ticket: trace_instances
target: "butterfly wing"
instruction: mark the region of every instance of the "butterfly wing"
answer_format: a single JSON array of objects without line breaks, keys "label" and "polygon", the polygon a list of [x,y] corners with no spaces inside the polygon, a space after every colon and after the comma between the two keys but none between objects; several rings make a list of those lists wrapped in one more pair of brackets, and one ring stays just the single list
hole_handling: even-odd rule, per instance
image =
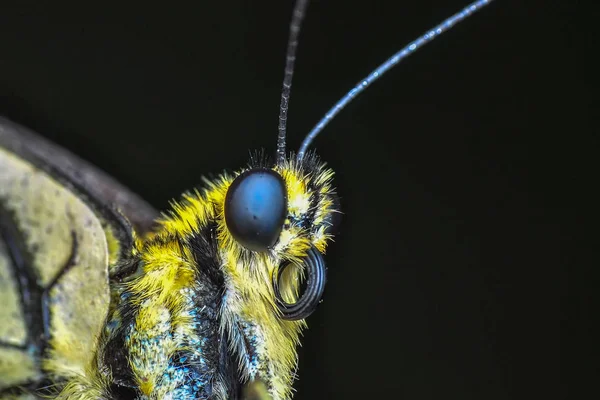
[{"label": "butterfly wing", "polygon": [[0,398],[17,393],[17,387],[32,387],[47,383],[46,378],[82,373],[91,363],[109,306],[109,269],[130,252],[134,240],[130,220],[137,232],[148,232],[158,214],[150,205],[110,177],[74,155],[15,123],[0,117],[0,305]]}]

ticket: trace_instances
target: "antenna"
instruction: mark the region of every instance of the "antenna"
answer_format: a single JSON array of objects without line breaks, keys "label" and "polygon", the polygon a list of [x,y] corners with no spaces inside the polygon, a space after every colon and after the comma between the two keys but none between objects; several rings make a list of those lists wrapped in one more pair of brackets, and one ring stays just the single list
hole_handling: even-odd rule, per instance
[{"label": "antenna", "polygon": [[[395,66],[402,60],[429,42],[493,1],[494,0],[477,0],[472,3],[459,12],[448,18],[438,25],[424,34],[396,53],[373,71],[337,102],[315,126],[308,134],[303,141],[297,155],[297,161],[301,162],[308,148],[314,139],[335,116],[360,93],[377,80],[385,73]],[[282,95],[282,105],[283,103],[283,93]]]},{"label": "antenna", "polygon": [[286,143],[286,131],[288,107],[293,74],[294,70],[295,56],[298,43],[298,38],[303,18],[308,4],[308,0],[298,0],[295,4],[293,12],[292,20],[290,24],[287,48],[285,71],[281,96],[277,145],[277,152],[276,154],[277,164],[281,164],[285,161]]}]

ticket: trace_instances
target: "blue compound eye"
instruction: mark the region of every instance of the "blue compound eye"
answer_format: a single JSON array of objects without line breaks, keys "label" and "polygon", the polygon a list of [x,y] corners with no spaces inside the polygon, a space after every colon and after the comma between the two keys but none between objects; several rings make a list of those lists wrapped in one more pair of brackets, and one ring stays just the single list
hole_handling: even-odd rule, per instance
[{"label": "blue compound eye", "polygon": [[287,193],[284,182],[281,176],[273,170],[265,169],[253,169],[242,174],[233,181],[227,192],[225,203],[225,218],[228,230],[238,243],[250,250],[260,252],[264,252],[274,245],[277,240],[282,229],[287,211]]}]

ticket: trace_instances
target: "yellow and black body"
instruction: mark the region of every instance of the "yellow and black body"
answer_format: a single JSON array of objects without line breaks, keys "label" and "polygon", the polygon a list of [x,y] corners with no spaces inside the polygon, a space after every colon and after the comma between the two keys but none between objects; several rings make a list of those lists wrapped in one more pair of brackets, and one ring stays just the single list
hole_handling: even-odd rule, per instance
[{"label": "yellow and black body", "polygon": [[364,89],[413,52],[492,1],[477,0],[399,51],[349,91],[306,136],[296,156],[285,153],[287,112],[297,40],[307,0],[297,0],[291,24],[280,110],[276,161],[258,155],[243,169],[205,181],[201,188],[183,195],[165,214],[159,214],[141,198],[84,161],[13,122],[0,118],[0,400],[44,398],[71,400],[122,399],[290,399],[297,365],[296,347],[306,319],[321,300],[325,284],[324,255],[339,214],[339,204],[332,182],[333,172],[312,153],[305,152],[315,137],[332,118]]},{"label": "yellow and black body", "polygon": [[[41,395],[59,399],[147,399],[238,398],[247,382],[254,382],[253,391],[275,399],[289,399],[297,361],[296,348],[305,318],[320,300],[324,282],[324,264],[312,280],[318,280],[307,310],[294,310],[300,276],[311,258],[322,264],[321,254],[325,252],[336,207],[336,197],[331,181],[333,173],[314,156],[273,164],[261,157],[255,157],[247,168],[205,182],[204,188],[185,194],[167,213],[159,216],[148,204],[109,177],[73,155],[9,120],[0,119],[0,320],[0,399],[31,398]],[[252,196],[267,208],[251,210],[251,219],[273,219],[266,224],[280,224],[247,234],[244,219]]]}]

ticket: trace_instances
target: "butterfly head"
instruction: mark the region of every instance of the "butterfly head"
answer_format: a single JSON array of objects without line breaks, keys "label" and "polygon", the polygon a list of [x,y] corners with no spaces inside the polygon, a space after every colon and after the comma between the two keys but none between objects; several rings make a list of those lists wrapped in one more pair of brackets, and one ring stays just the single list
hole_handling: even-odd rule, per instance
[{"label": "butterfly head", "polygon": [[205,189],[187,195],[173,207],[172,215],[162,221],[163,233],[159,238],[166,240],[173,236],[179,236],[194,260],[195,275],[216,271],[219,290],[218,323],[223,341],[227,343],[226,358],[236,360],[235,373],[241,382],[262,382],[274,399],[289,399],[297,361],[296,348],[301,330],[305,327],[305,320],[316,308],[323,296],[326,278],[325,251],[333,236],[340,218],[339,201],[333,185],[333,172],[312,153],[301,160],[290,158],[274,164],[261,157],[254,158],[248,167],[232,174],[224,174],[214,180],[206,181]]},{"label": "butterfly head", "polygon": [[[313,154],[302,161],[293,158],[272,166],[260,161],[251,163],[250,167],[237,174],[227,188],[224,200],[220,234],[224,247],[229,248],[235,257],[253,264],[266,262],[268,276],[260,276],[268,279],[271,286],[276,313],[284,320],[302,320],[314,310],[321,298],[325,284],[325,264],[323,256],[328,242],[332,238],[340,216],[338,197],[332,184],[333,172]],[[299,274],[306,274],[306,288],[298,298],[297,294]],[[290,304],[291,297],[297,298]]]}]

